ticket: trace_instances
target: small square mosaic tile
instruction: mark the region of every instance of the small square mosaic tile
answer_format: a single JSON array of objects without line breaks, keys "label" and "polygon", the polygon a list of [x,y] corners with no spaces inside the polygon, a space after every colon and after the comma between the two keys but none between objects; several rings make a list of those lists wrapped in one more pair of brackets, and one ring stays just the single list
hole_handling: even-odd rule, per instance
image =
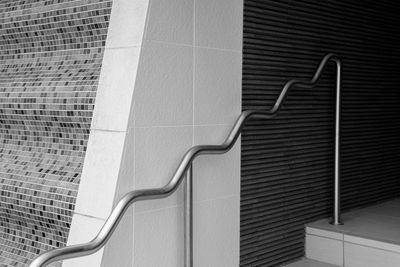
[{"label": "small square mosaic tile", "polygon": [[66,246],[85,155],[103,55],[112,4],[112,0],[0,0],[0,266],[27,266],[39,254],[52,248]]}]

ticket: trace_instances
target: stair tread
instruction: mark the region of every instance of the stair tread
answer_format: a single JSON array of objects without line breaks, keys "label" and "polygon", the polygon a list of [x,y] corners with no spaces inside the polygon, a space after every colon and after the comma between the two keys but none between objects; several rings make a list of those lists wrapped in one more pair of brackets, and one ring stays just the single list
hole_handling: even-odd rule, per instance
[{"label": "stair tread", "polygon": [[286,267],[338,267],[338,266],[325,263],[324,263],[317,261],[304,258],[304,259],[301,260],[285,266]]},{"label": "stair tread", "polygon": [[400,244],[400,199],[397,199],[369,207],[345,213],[342,215],[344,225],[338,226],[331,226],[328,219],[318,221],[307,225],[308,228],[320,229],[331,232],[343,234],[349,236],[354,236],[363,238],[369,240],[382,242],[399,246]]}]

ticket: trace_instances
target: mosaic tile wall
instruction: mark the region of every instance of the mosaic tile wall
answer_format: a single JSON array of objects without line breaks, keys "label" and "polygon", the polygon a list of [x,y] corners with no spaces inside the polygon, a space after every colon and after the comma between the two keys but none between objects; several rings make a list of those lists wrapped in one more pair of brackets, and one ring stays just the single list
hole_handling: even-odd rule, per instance
[{"label": "mosaic tile wall", "polygon": [[54,247],[65,246],[68,235],[78,189],[89,132],[111,9],[111,0],[0,0],[0,266],[27,266],[37,254]]}]

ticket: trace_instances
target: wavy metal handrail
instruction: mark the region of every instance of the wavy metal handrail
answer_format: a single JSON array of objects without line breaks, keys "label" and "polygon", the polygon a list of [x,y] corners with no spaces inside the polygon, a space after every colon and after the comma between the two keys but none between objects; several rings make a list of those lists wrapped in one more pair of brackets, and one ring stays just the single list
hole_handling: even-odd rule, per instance
[{"label": "wavy metal handrail", "polygon": [[[310,81],[292,80],[286,83],[272,109],[268,111],[254,110],[243,111],[236,121],[228,136],[222,144],[218,145],[203,145],[195,146],[188,150],[181,161],[171,180],[164,187],[153,189],[136,190],[128,193],[119,201],[108,218],[100,231],[94,239],[87,243],[59,248],[46,252],[37,257],[30,265],[30,267],[42,267],[56,261],[80,257],[90,255],[101,249],[111,237],[126,211],[133,203],[138,201],[158,199],[167,197],[176,191],[185,176],[186,172],[196,157],[200,155],[217,154],[223,154],[229,151],[234,145],[240,134],[245,122],[251,118],[264,119],[269,119],[274,117],[280,109],[289,89],[295,85],[302,86],[313,87],[320,77],[323,70],[329,61],[335,61],[337,70],[337,88],[336,137],[336,153],[338,154],[339,119],[340,101],[341,71],[342,64],[340,58],[334,54],[327,54],[321,61],[313,77]],[[339,196],[338,163],[338,156],[337,154],[335,168],[335,196]],[[338,199],[335,198],[335,206],[334,223],[340,224],[340,208]]]}]

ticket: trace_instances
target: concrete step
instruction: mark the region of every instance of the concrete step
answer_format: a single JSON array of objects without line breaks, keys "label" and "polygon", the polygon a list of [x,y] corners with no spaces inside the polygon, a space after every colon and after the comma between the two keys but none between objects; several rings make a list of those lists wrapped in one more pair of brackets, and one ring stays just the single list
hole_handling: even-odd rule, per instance
[{"label": "concrete step", "polygon": [[306,254],[307,258],[339,266],[352,267],[400,267],[400,198],[370,207],[350,212],[343,214],[343,219],[344,225],[338,226],[334,226],[330,225],[328,220],[321,220],[306,226]]},{"label": "concrete step", "polygon": [[293,263],[286,266],[284,267],[337,267],[337,266],[321,262],[313,260],[307,259],[303,259],[301,260]]}]

